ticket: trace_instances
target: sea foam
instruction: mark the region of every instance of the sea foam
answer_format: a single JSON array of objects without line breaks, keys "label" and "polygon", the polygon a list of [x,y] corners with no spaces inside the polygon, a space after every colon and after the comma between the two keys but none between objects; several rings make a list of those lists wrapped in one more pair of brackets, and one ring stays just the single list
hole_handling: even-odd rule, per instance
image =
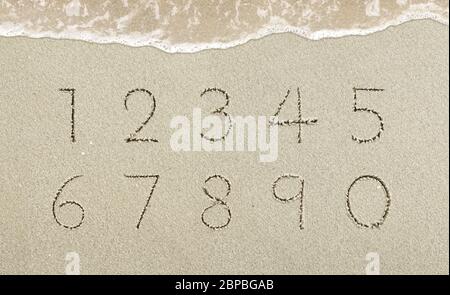
[{"label": "sea foam", "polygon": [[168,52],[195,52],[206,49],[228,48],[275,33],[291,32],[305,38],[315,40],[355,35],[367,35],[408,21],[420,19],[429,19],[448,25],[449,0],[394,0],[390,1],[374,0],[346,1],[324,0],[299,1],[287,0],[281,1],[271,0],[267,1],[179,0],[166,1],[146,0],[97,1],[89,0],[38,0],[28,1],[0,0],[0,36],[24,36],[34,38],[72,39],[100,43],[118,43],[130,46],[152,46]]}]

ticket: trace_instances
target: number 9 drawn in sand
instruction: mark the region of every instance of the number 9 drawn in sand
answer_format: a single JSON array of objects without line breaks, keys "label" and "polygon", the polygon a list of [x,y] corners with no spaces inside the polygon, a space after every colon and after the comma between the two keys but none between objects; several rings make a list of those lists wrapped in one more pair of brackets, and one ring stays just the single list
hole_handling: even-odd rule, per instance
[{"label": "number 9 drawn in sand", "polygon": [[[298,199],[300,200],[299,211],[299,227],[301,230],[304,229],[303,220],[303,203],[304,193],[303,195],[304,187],[304,181],[299,175],[289,174],[283,174],[276,179],[272,185],[272,189],[273,197],[277,200],[283,203],[286,203],[294,201]],[[300,187],[298,193],[297,193],[293,196],[288,198],[284,198],[280,197],[276,191],[276,190],[278,183],[283,179],[298,179],[300,184]]]},{"label": "number 9 drawn in sand", "polygon": [[[229,207],[223,199],[229,195],[231,191],[231,185],[228,179],[220,175],[215,175],[208,177],[205,181],[203,189],[204,193],[211,199],[215,202],[210,206],[204,209],[201,216],[202,222],[208,227],[214,230],[224,229],[230,223],[231,219],[231,211]],[[222,224],[214,225],[206,221],[205,214],[216,206],[222,207],[227,213],[227,218],[226,222]],[[220,198],[212,196],[206,188],[206,184],[211,180],[216,178],[220,180],[225,183],[227,191],[224,197]]]},{"label": "number 9 drawn in sand", "polygon": [[[75,229],[81,226],[84,220],[85,214],[84,208],[78,203],[74,201],[65,201],[58,205],[57,204],[58,200],[61,196],[62,193],[64,189],[68,184],[74,180],[82,177],[84,175],[76,175],[65,181],[63,185],[58,190],[56,194],[56,196],[53,202],[52,210],[54,218],[58,225],[62,226],[70,230]],[[74,225],[67,225],[62,223],[58,218],[56,210],[57,208],[61,209],[63,207],[68,205],[72,205],[78,207],[81,211],[81,217],[79,223],[78,223]]]}]

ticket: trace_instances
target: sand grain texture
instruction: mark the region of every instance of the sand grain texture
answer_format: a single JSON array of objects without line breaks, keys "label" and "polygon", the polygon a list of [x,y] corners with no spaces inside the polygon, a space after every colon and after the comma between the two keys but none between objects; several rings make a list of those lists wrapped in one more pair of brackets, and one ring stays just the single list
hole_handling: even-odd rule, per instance
[{"label": "sand grain texture", "polygon": [[[381,274],[448,274],[449,213],[448,168],[448,83],[448,27],[429,21],[415,21],[368,36],[316,41],[306,40],[290,34],[274,35],[227,50],[211,50],[193,54],[168,54],[153,48],[132,48],[120,45],[101,45],[75,41],[16,38],[0,38],[0,176],[0,273],[32,274],[45,273],[64,273],[66,252],[80,253],[82,274],[364,274],[367,252],[379,252],[381,260]],[[220,87],[230,94],[229,114],[238,115],[272,115],[289,87],[301,87],[304,117],[318,117],[319,125],[303,128],[303,143],[297,144],[295,127],[280,127],[280,144],[278,161],[260,164],[256,153],[174,153],[169,146],[171,118],[176,115],[191,115],[193,106],[209,111],[221,102],[199,98],[206,87]],[[377,175],[385,182],[392,196],[389,215],[380,229],[359,229],[347,215],[345,203],[347,189],[354,179],[363,174]],[[231,181],[231,193],[226,199],[233,215],[230,225],[222,231],[212,231],[201,223],[201,212],[212,203],[202,190],[204,179],[213,174],[225,175]],[[305,179],[304,230],[298,229],[298,202],[283,204],[271,197],[271,184],[282,173],[297,173]],[[84,176],[70,184],[62,195],[65,200],[77,200],[85,210],[85,222],[73,231],[57,225],[52,214],[52,204],[58,189],[68,178],[80,174]],[[155,95],[157,107],[151,122],[141,134],[159,139],[159,143],[126,144],[124,140],[141,121],[149,107],[144,100],[130,100],[129,111],[124,110],[124,98],[128,90],[145,87]],[[375,109],[383,116],[385,130],[377,142],[360,145],[351,140],[351,133],[368,136],[376,130],[377,120],[352,113],[353,87],[376,87],[386,89],[381,94],[361,94],[361,106]],[[126,179],[123,174],[159,174],[160,178],[139,231],[135,227],[152,183],[148,180]],[[70,96],[58,88],[76,88],[76,144],[70,141]],[[368,216],[381,205],[368,196],[366,202],[372,206],[357,212]]]}]

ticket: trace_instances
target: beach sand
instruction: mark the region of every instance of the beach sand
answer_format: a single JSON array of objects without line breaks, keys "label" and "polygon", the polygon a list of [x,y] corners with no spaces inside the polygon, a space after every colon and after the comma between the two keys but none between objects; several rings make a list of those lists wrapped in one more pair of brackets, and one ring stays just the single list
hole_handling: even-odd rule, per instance
[{"label": "beach sand", "polygon": [[[79,254],[82,274],[366,274],[367,253],[375,252],[379,254],[381,274],[449,274],[449,161],[448,27],[432,21],[413,21],[372,35],[313,41],[290,34],[277,34],[224,50],[209,50],[191,54],[170,54],[151,47],[132,48],[121,45],[102,45],[78,41],[19,38],[0,38],[0,176],[0,274],[64,274],[67,263],[66,256],[71,251]],[[193,108],[198,106],[205,114],[224,104],[221,96],[199,97],[203,90],[214,87],[225,90],[231,99],[226,110],[231,115],[272,116],[288,89],[301,91],[303,117],[319,119],[316,125],[302,126],[302,143],[297,142],[297,126],[279,127],[278,160],[261,164],[257,152],[174,152],[169,143],[174,130],[170,128],[170,121],[177,115],[192,116]],[[347,192],[352,182],[362,175],[376,176],[385,184],[390,196],[389,213],[380,228],[361,228],[350,218],[346,205]],[[210,175],[222,175],[230,181],[230,194],[224,199],[231,210],[231,221],[223,230],[213,230],[201,222],[202,211],[214,203],[203,191],[204,182]],[[354,213],[362,220],[378,220],[385,207],[385,195],[379,183],[368,182],[351,192]],[[302,218],[304,229],[299,228],[299,200],[282,204],[272,196],[272,185],[279,176],[287,173],[300,175],[304,181]],[[125,142],[125,138],[141,124],[153,106],[144,95],[130,98],[127,111],[123,105],[127,91],[142,88],[149,90],[155,96],[156,106],[153,117],[138,135],[154,138],[159,142]],[[377,133],[379,122],[374,113],[353,111],[353,87],[385,89],[379,92],[358,91],[357,107],[376,110],[383,119],[384,130],[374,142],[356,143],[351,134],[366,138]],[[123,175],[160,175],[138,230],[136,226],[154,183],[154,178],[130,178]],[[290,97],[280,115],[286,120],[296,115],[295,98]],[[71,136],[71,93],[60,88],[75,89],[74,143]],[[59,207],[65,201],[75,201],[84,209],[83,223],[73,230],[65,227],[78,224],[81,211],[75,204]],[[83,175],[65,186],[58,198],[54,217],[53,203],[63,183],[75,175]],[[287,191],[295,191],[295,183],[286,182]]]}]

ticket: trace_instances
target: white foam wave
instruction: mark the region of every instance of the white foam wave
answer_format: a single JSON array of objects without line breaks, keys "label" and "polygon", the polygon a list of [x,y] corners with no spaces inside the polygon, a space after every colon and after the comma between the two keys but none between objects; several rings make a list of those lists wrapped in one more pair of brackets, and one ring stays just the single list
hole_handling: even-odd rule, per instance
[{"label": "white foam wave", "polygon": [[[119,29],[117,34],[106,34],[102,35],[88,30],[81,30],[76,26],[66,26],[62,31],[48,30],[40,30],[39,26],[30,28],[26,23],[0,22],[0,36],[13,37],[21,36],[24,37],[79,40],[102,44],[117,43],[133,47],[152,46],[169,53],[191,53],[209,49],[225,49],[240,45],[252,40],[258,39],[272,34],[285,33],[293,33],[299,36],[312,40],[319,40],[327,38],[334,38],[359,35],[359,36],[366,35],[382,31],[391,26],[396,26],[409,21],[427,19],[433,20],[445,25],[449,26],[448,12],[444,16],[440,14],[428,11],[427,7],[420,6],[416,6],[405,11],[395,19],[386,21],[380,25],[366,28],[340,29],[323,29],[314,31],[307,26],[296,27],[287,24],[283,19],[276,17],[272,17],[269,23],[264,26],[253,33],[248,33],[235,40],[224,42],[171,42],[166,38],[161,37],[165,34],[159,30],[155,30],[149,33],[143,33],[135,32],[122,34]],[[69,13],[75,13],[72,8]]]}]

